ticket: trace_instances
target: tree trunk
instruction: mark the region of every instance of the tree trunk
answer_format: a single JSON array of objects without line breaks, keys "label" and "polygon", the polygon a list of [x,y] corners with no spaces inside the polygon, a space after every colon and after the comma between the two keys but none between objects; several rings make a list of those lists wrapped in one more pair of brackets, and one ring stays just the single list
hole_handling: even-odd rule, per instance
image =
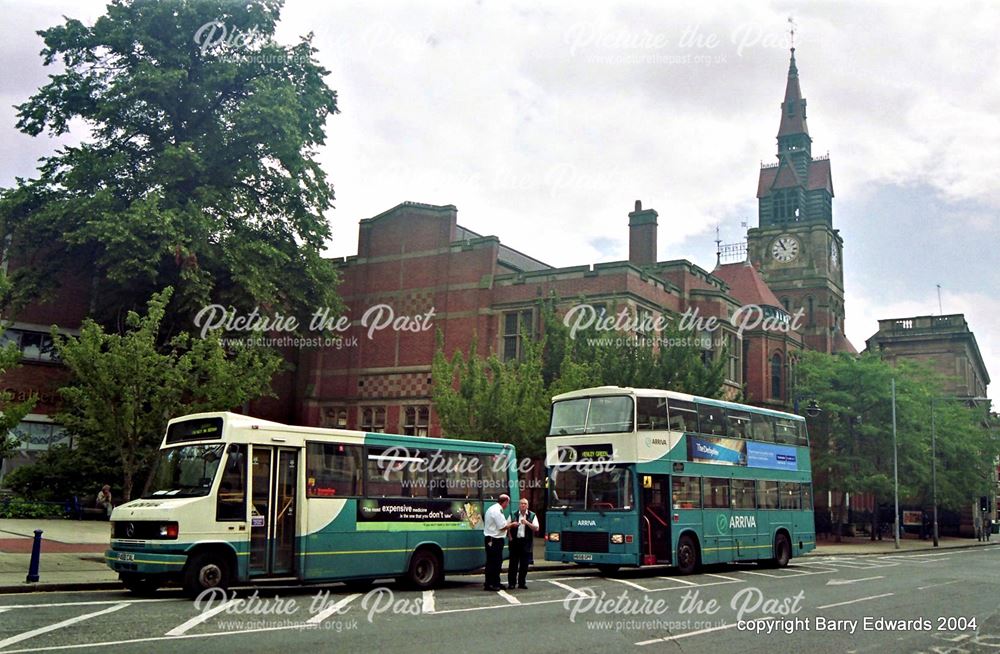
[{"label": "tree trunk", "polygon": [[836,523],[834,527],[835,542],[839,543],[842,542],[842,529],[845,516],[845,503],[846,493],[841,491],[837,507],[836,518]]},{"label": "tree trunk", "polygon": [[872,541],[876,540],[880,526],[879,523],[879,503],[877,494],[873,494],[873,509],[872,514],[871,535],[870,537]]}]

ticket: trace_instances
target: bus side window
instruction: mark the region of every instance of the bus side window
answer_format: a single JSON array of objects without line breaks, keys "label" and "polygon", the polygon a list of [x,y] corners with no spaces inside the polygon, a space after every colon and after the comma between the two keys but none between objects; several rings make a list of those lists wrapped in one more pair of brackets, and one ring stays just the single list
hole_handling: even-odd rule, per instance
[{"label": "bus side window", "polygon": [[772,418],[768,416],[752,412],[751,416],[753,435],[754,440],[769,442],[774,442],[774,422]]},{"label": "bus side window", "polygon": [[246,458],[243,445],[237,444],[231,444],[228,449],[228,455],[217,495],[217,521],[246,521],[246,496],[245,492]]},{"label": "bus side window", "polygon": [[667,399],[660,397],[639,397],[637,400],[637,411],[638,415],[637,424],[637,430],[664,430],[668,428]]},{"label": "bus side window", "polygon": [[698,415],[694,404],[690,402],[678,400],[670,400],[669,407],[670,429],[675,430],[689,432],[698,432]]}]

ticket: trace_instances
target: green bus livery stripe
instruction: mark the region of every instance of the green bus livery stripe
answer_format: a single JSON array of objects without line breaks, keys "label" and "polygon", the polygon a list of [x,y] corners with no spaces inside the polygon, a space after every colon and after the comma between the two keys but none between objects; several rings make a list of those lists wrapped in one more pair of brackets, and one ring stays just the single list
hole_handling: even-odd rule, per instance
[{"label": "green bus livery stripe", "polygon": [[[373,554],[398,553],[405,553],[410,552],[412,548],[404,548],[402,549],[366,550],[348,551],[305,552],[301,553],[306,556],[329,555],[350,555]],[[456,551],[479,550],[483,550],[483,546],[475,546],[473,547],[440,547],[444,551]]]},{"label": "green bus livery stripe", "polygon": [[122,561],[116,557],[105,556],[106,560],[121,563],[140,563],[158,565],[173,565],[171,566],[183,565],[183,563],[179,561],[174,561],[170,562],[136,559],[126,561]]}]

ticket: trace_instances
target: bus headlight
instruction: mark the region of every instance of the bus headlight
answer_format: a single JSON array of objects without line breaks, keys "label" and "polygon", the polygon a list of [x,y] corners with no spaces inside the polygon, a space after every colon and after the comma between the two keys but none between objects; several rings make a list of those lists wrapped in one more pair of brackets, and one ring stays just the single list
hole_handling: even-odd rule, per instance
[{"label": "bus headlight", "polygon": [[610,539],[611,544],[624,544],[624,534],[611,534]]},{"label": "bus headlight", "polygon": [[559,542],[560,540],[560,533],[558,532],[552,532],[548,534],[548,540],[551,542]]}]

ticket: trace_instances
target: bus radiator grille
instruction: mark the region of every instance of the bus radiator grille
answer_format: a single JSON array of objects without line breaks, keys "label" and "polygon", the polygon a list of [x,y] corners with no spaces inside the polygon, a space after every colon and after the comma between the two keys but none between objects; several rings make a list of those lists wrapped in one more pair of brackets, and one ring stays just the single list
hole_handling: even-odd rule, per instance
[{"label": "bus radiator grille", "polygon": [[563,531],[561,534],[561,550],[566,551],[590,552],[599,553],[608,553],[610,540],[608,532],[585,532]]}]

